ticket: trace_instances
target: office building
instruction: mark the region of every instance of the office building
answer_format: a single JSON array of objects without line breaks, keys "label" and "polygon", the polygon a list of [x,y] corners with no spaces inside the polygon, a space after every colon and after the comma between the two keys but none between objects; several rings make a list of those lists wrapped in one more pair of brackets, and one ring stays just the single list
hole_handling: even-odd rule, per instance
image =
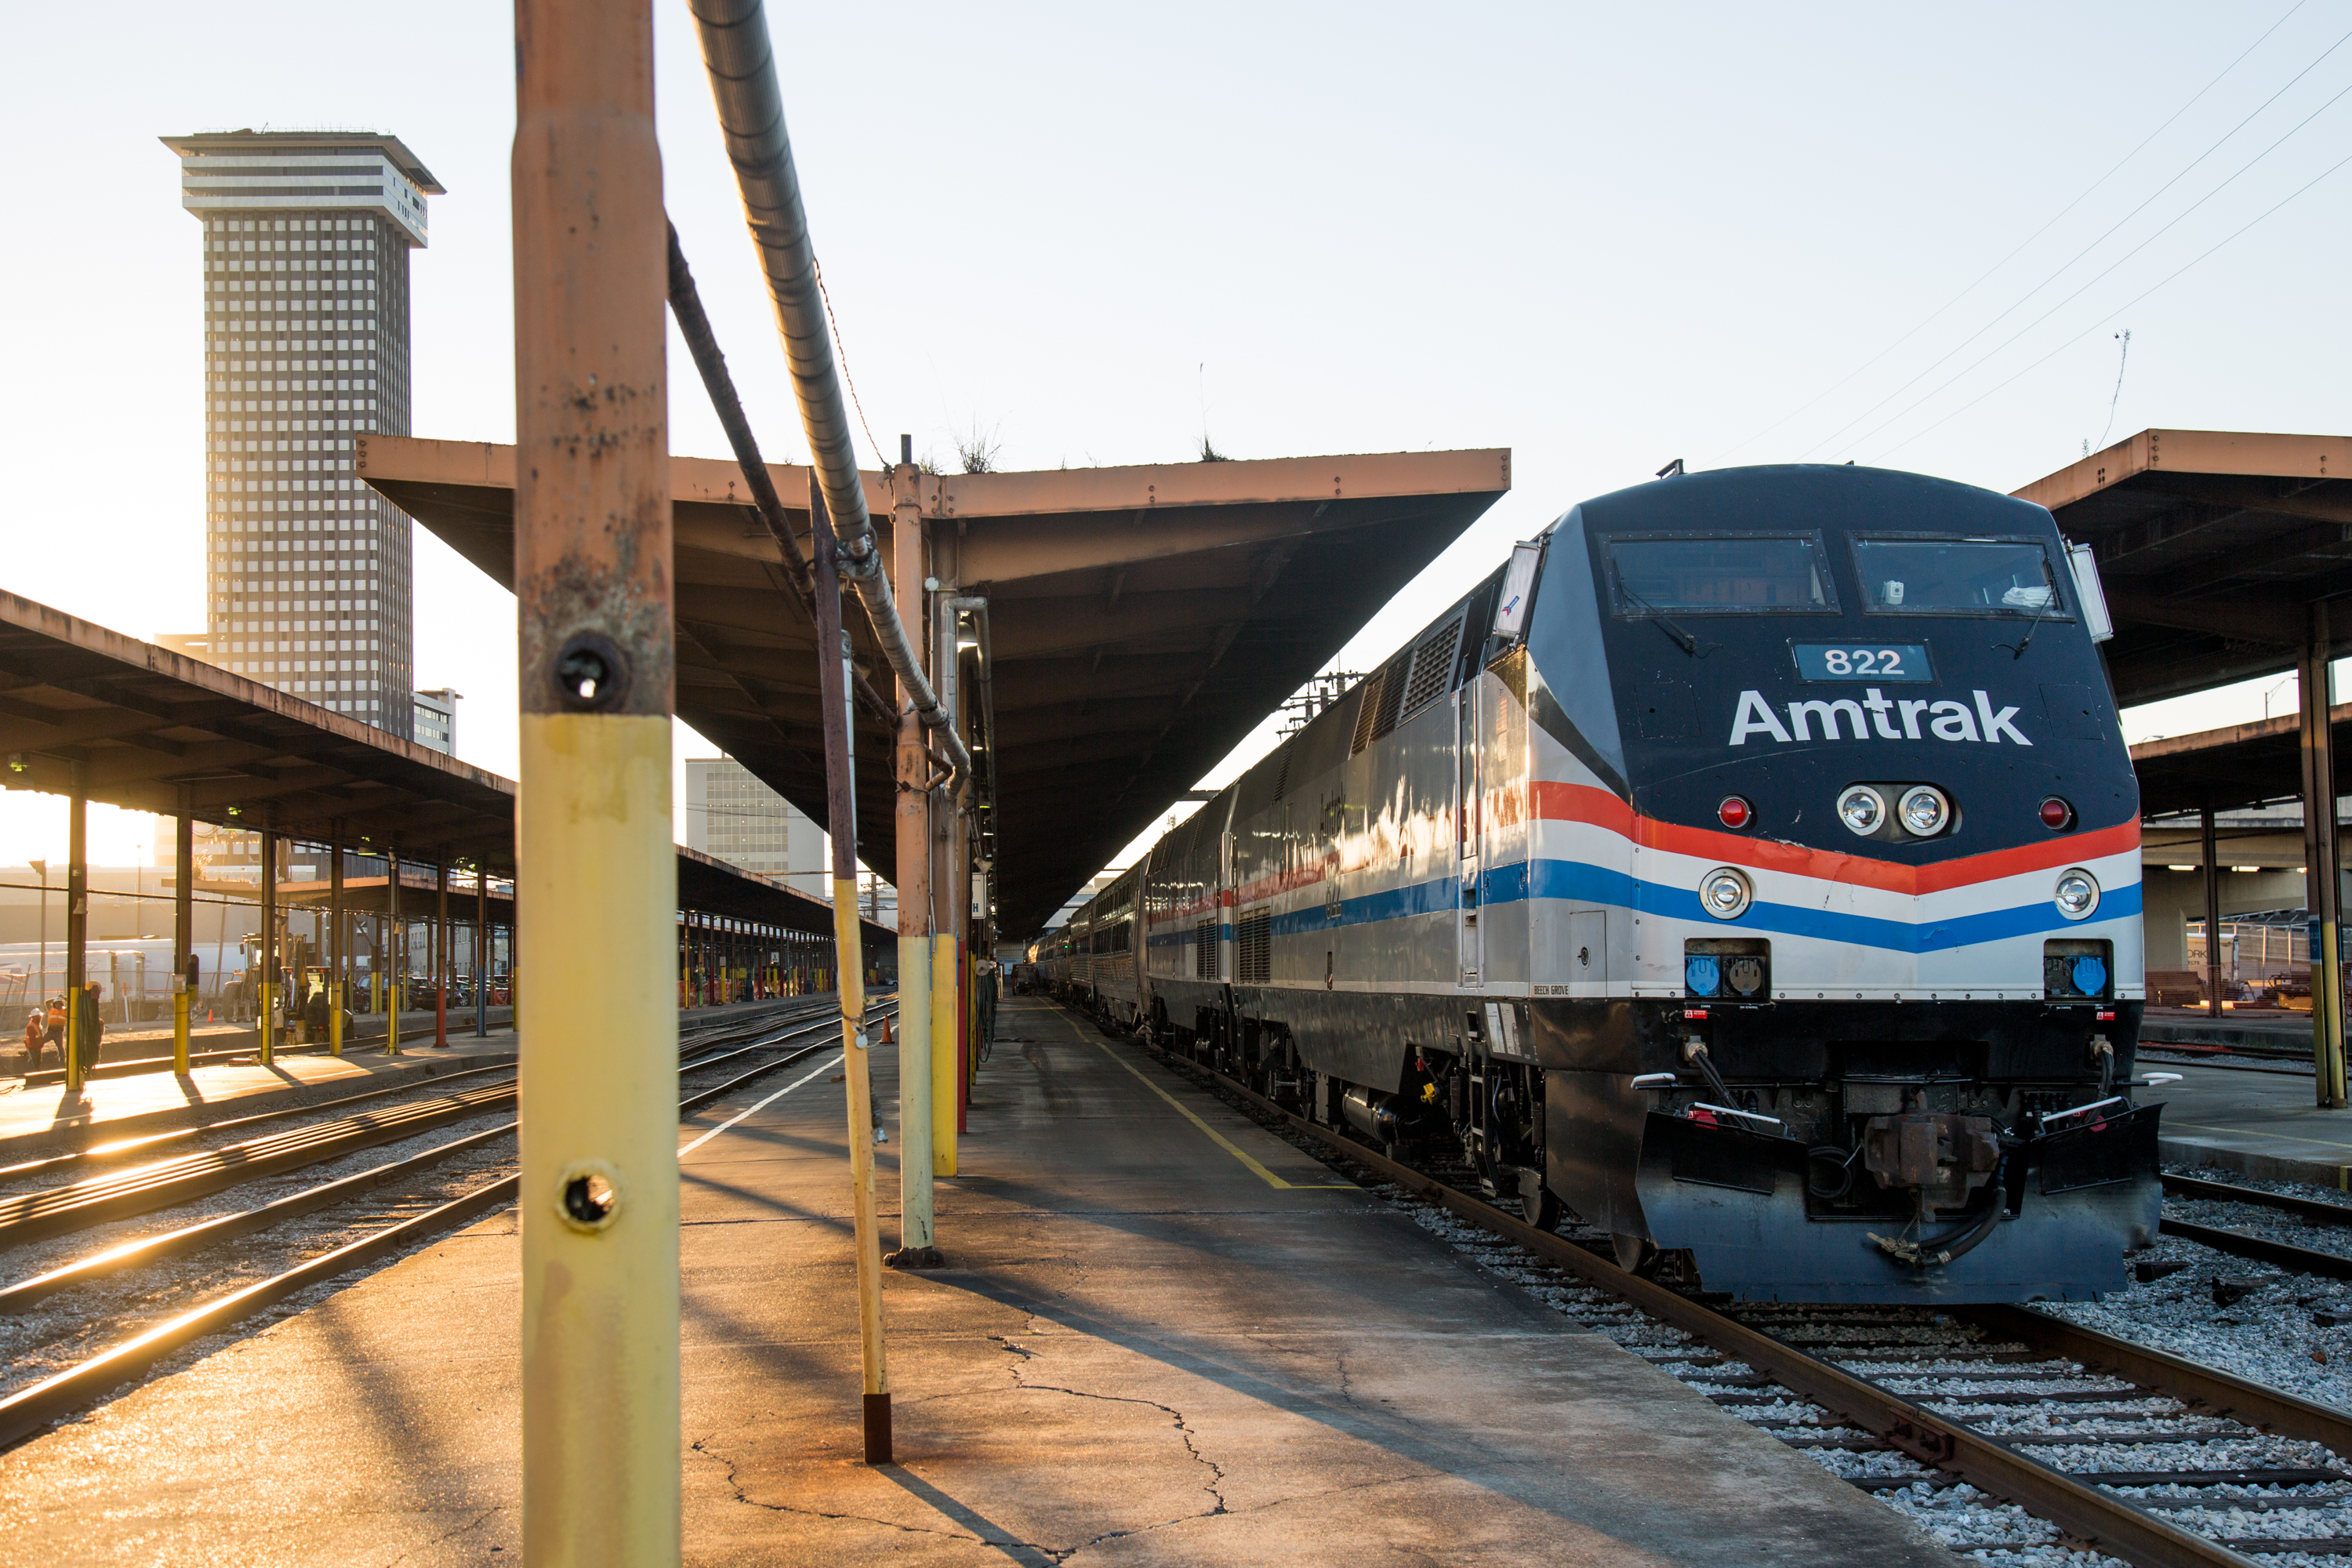
[{"label": "office building", "polygon": [[207,632],[214,663],[406,738],[414,726],[410,519],[373,494],[358,477],[356,443],[371,433],[410,433],[410,252],[427,244],[425,197],[443,189],[396,136],[242,131],[162,138],[182,160],[183,205],[201,221],[205,312]]},{"label": "office building", "polygon": [[744,869],[782,881],[794,889],[830,900],[825,834],[806,816],[730,757],[687,760],[686,764],[688,846]]},{"label": "office building", "polygon": [[445,688],[413,692],[412,739],[418,743],[446,754],[454,755],[457,705],[462,695],[453,689]]}]

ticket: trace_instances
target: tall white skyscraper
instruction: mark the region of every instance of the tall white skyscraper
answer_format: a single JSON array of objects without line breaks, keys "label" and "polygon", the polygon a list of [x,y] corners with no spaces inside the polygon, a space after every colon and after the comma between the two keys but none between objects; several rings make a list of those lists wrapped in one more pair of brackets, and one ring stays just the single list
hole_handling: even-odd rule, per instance
[{"label": "tall white skyscraper", "polygon": [[412,735],[414,675],[410,519],[369,491],[352,468],[355,436],[411,432],[409,253],[427,242],[425,197],[444,190],[397,138],[383,134],[234,132],[162,138],[182,159],[184,206],[203,222],[207,490],[207,637],[212,662],[406,738]]}]

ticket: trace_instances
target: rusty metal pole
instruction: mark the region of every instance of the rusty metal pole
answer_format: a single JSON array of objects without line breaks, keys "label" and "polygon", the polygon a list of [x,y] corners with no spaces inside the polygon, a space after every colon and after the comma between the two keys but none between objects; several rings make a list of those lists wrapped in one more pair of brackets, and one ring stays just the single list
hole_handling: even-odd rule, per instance
[{"label": "rusty metal pole", "polygon": [[2332,742],[2331,638],[2328,607],[2323,601],[2309,606],[2306,637],[2299,668],[2300,741],[2306,857],[2306,903],[2311,927],[2310,984],[2317,1106],[2339,1110],[2347,1104],[2339,868]]},{"label": "rusty metal pole", "polygon": [[448,868],[446,859],[436,863],[436,908],[433,952],[436,994],[436,1048],[447,1049],[447,995],[454,968],[454,956],[448,911]]},{"label": "rusty metal pole", "polygon": [[2202,878],[2205,916],[2205,976],[2209,1015],[2218,1021],[2222,1012],[2220,916],[2220,875],[2217,861],[2217,834],[2214,810],[2209,805],[2200,810]]},{"label": "rusty metal pole", "polygon": [[193,926],[193,887],[194,874],[193,820],[188,812],[192,792],[184,785],[179,790],[179,811],[175,823],[174,868],[173,1029],[174,1072],[184,1076],[190,1069],[192,1012],[196,998],[191,974],[194,947]]},{"label": "rusty metal pole", "polygon": [[883,1327],[881,1268],[874,1181],[874,1144],[877,1129],[872,1108],[857,888],[853,712],[850,695],[855,674],[847,635],[843,626],[836,547],[822,492],[812,472],[810,496],[815,559],[818,669],[824,737],[828,831],[831,844],[835,925],[853,1192],[854,1237],[864,1384],[863,1430],[866,1462],[887,1465],[892,1458],[891,1405]]},{"label": "rusty metal pole", "polygon": [[84,1023],[88,923],[87,813],[86,764],[77,757],[69,766],[68,837],[66,901],[66,1089],[68,1098],[79,1099],[89,1067],[94,1066],[95,1051],[84,1037]]},{"label": "rusty metal pole", "polygon": [[666,368],[666,232],[655,111],[650,0],[517,0],[517,121],[511,166],[518,432],[515,561],[519,613],[520,783],[518,800],[518,966],[534,973],[533,1026],[520,1037],[524,1562],[535,1568],[677,1563],[681,1553],[676,971],[669,927],[677,903],[669,773],[675,662]]},{"label": "rusty metal pole", "polygon": [[[944,1262],[936,1246],[933,1117],[934,1077],[930,1002],[930,820],[934,793],[929,786],[932,767],[922,721],[907,685],[899,683],[895,793],[898,907],[898,1013],[897,1022],[901,1185],[901,1250],[888,1260],[900,1268],[936,1268]],[[927,552],[919,492],[921,476],[909,459],[910,437],[901,437],[901,463],[893,469],[893,565],[898,603],[913,607],[926,603]],[[923,617],[909,616],[908,630],[920,658]],[[930,665],[936,687],[940,656],[935,652]]]},{"label": "rusty metal pole", "polygon": [[343,1052],[343,1019],[350,966],[350,937],[347,914],[343,905],[344,884],[344,848],[341,820],[338,819],[331,824],[331,845],[330,854],[330,953],[328,965],[329,1031],[331,1056],[341,1057]]}]

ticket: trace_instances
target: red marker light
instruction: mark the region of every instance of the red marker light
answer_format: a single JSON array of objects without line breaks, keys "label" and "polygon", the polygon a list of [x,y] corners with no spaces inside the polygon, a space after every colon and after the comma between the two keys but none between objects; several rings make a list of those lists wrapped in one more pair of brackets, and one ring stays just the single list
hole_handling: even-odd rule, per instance
[{"label": "red marker light", "polygon": [[1742,797],[1735,795],[1725,797],[1718,805],[1718,817],[1725,826],[1735,830],[1743,829],[1753,820],[1753,811],[1751,804]]},{"label": "red marker light", "polygon": [[2061,797],[2053,795],[2045,798],[2040,803],[2039,816],[2044,826],[2053,831],[2060,831],[2071,826],[2074,820],[2074,811],[2069,803]]}]

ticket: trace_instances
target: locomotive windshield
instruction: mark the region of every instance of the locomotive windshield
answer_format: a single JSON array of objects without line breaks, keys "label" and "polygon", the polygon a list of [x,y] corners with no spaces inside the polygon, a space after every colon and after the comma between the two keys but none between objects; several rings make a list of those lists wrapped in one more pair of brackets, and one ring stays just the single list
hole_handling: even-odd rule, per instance
[{"label": "locomotive windshield", "polygon": [[1893,614],[2040,615],[2062,612],[2045,548],[2039,541],[1907,538],[1904,539],[1856,539],[1853,545],[1856,569],[1870,612]]},{"label": "locomotive windshield", "polygon": [[1689,614],[1834,610],[1835,600],[1818,539],[1810,535],[1679,535],[1669,537],[1619,537],[1606,542],[1619,615]]}]

